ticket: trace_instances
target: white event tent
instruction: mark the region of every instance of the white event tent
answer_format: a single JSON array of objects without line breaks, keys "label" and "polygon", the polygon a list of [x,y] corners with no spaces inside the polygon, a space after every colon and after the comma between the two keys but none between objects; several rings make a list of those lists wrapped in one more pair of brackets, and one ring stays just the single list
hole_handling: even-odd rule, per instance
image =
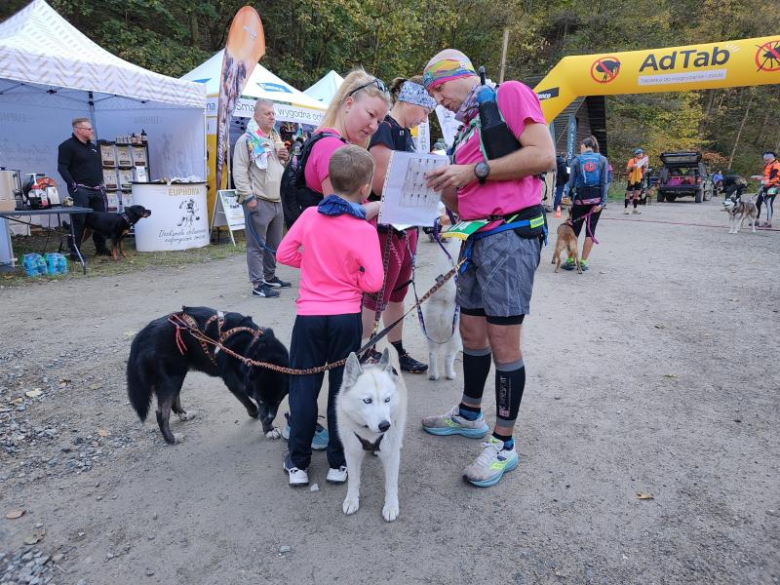
[{"label": "white event tent", "polygon": [[116,57],[93,42],[66,21],[43,0],[35,1],[0,24],[0,166],[28,173],[44,173],[61,183],[57,168],[57,145],[71,135],[71,119],[75,117],[91,117],[97,139],[114,140],[117,135],[147,132],[151,178],[194,176],[205,178],[206,170],[205,115],[206,93],[202,85],[153,73]]},{"label": "white event tent", "polygon": [[[233,114],[233,118],[252,118],[254,105],[257,99],[268,99],[274,102],[277,121],[301,123],[311,126],[317,126],[322,118],[327,106],[293,87],[258,63],[246,83],[240,99]],[[181,78],[185,80],[194,81],[205,85],[208,98],[207,113],[209,120],[209,134],[215,133],[216,116],[219,91],[218,84],[225,50],[218,52],[205,62]]]},{"label": "white event tent", "polygon": [[331,70],[317,82],[303,92],[305,94],[316,99],[326,105],[329,105],[344,80],[339,74]]}]

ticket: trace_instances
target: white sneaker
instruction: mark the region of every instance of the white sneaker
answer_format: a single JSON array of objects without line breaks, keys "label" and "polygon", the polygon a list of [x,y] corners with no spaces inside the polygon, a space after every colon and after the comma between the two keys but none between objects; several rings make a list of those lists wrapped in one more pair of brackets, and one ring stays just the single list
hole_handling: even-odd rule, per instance
[{"label": "white sneaker", "polygon": [[624,212],[625,215],[626,213],[626,215],[630,214],[630,212],[627,207]]},{"label": "white sneaker", "polygon": [[290,459],[283,464],[283,469],[289,474],[289,486],[296,487],[305,486],[309,484],[309,479],[307,470],[302,470],[294,466]]},{"label": "white sneaker", "polygon": [[640,212],[636,207],[633,211],[633,214],[641,214],[641,210]]},{"label": "white sneaker", "polygon": [[489,441],[483,443],[483,451],[472,464],[466,467],[463,472],[464,479],[477,487],[490,487],[497,484],[501,479],[504,473],[511,471],[517,467],[519,459],[514,446],[510,449],[504,449],[504,443],[494,437],[490,437]]},{"label": "white sneaker", "polygon": [[338,469],[334,468],[330,468],[327,475],[326,480],[328,483],[337,484],[342,484],[347,481],[348,473],[346,466],[340,466]]}]

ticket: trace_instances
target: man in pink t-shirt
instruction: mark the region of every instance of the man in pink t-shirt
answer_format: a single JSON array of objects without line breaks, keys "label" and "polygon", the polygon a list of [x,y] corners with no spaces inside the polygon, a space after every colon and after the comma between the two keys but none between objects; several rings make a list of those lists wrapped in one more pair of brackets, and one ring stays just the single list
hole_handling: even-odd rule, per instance
[{"label": "man in pink t-shirt", "polygon": [[465,220],[487,219],[492,220],[466,243],[470,259],[459,279],[457,300],[461,308],[460,330],[463,340],[464,389],[460,404],[445,414],[422,419],[423,430],[435,435],[458,435],[482,439],[489,431],[481,407],[485,384],[493,361],[496,367],[495,382],[497,421],[492,435],[475,461],[464,469],[464,478],[478,488],[498,484],[503,474],[517,467],[518,457],[514,444],[513,431],[526,381],[526,374],[520,346],[521,326],[530,304],[535,270],[539,263],[545,219],[541,201],[542,182],[537,175],[555,168],[554,148],[537,96],[526,86],[513,80],[500,85],[495,98],[511,141],[516,138],[521,148],[503,156],[486,161],[482,153],[492,151],[496,144],[481,144],[480,123],[477,95],[483,88],[471,61],[461,52],[450,49],[438,53],[424,69],[423,84],[437,103],[453,112],[463,125],[455,140],[452,164],[428,173],[428,185],[442,191],[442,201]]}]

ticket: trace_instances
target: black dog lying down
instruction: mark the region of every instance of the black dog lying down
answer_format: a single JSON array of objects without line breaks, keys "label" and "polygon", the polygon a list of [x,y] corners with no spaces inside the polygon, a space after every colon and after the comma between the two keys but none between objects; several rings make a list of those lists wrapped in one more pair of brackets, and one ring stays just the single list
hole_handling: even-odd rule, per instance
[{"label": "black dog lying down", "polygon": [[[181,404],[179,395],[184,380],[189,370],[200,371],[214,377],[221,377],[228,388],[245,407],[250,417],[261,419],[265,433],[270,433],[280,404],[288,392],[288,375],[275,372],[265,368],[250,367],[223,351],[214,351],[215,347],[195,339],[187,330],[178,330],[176,325],[169,321],[169,315],[154,320],[138,333],[132,343],[127,369],[128,394],[131,404],[142,421],[146,420],[153,394],[157,396],[157,421],[166,442],[173,445],[176,440],[169,427],[170,410],[186,421],[187,415]],[[289,366],[289,354],[285,347],[274,335],[273,330],[259,328],[250,317],[235,313],[221,313],[206,307],[183,307],[181,312],[173,314],[199,330],[215,341],[220,340],[225,347],[244,357],[283,366]]]},{"label": "black dog lying down", "polygon": [[123,213],[95,212],[86,214],[85,221],[85,228],[80,248],[88,239],[93,231],[111,239],[111,255],[114,261],[118,261],[120,253],[122,258],[126,258],[124,247],[124,240],[131,227],[135,225],[140,219],[149,217],[152,212],[139,205],[126,207]]}]

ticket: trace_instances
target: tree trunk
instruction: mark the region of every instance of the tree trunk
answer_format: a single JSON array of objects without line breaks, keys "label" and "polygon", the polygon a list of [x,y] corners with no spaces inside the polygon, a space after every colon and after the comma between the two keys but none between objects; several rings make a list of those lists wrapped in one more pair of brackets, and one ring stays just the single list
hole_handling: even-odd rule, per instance
[{"label": "tree trunk", "polygon": [[703,143],[706,130],[712,110],[714,105],[716,90],[710,90],[708,93],[707,104],[701,121],[699,125],[699,130],[698,135],[700,145]]},{"label": "tree trunk", "polygon": [[199,47],[199,28],[198,17],[195,11],[191,11],[189,15],[189,19],[191,38],[191,46],[195,47]]},{"label": "tree trunk", "polygon": [[747,106],[737,133],[731,153],[731,155],[729,159],[728,170],[731,171],[735,154],[740,140],[741,135],[749,115],[753,99],[753,92],[748,89],[749,95],[750,95]]}]

